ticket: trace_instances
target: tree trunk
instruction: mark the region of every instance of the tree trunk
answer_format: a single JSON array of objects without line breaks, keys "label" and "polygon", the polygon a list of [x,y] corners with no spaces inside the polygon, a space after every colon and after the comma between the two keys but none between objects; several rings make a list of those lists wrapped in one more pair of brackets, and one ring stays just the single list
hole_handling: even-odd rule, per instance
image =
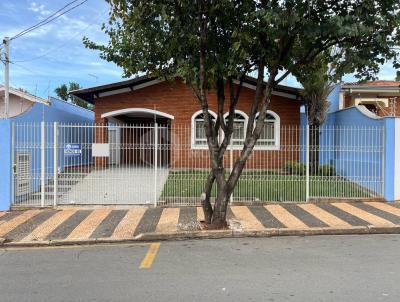
[{"label": "tree trunk", "polygon": [[210,171],[209,175],[208,175],[203,194],[202,195],[201,201],[204,214],[205,223],[210,224],[211,224],[213,215],[213,211],[210,199],[211,199],[211,195],[213,186],[215,179],[215,177],[212,171]]},{"label": "tree trunk", "polygon": [[222,229],[226,227],[227,227],[226,217],[227,213],[227,208],[229,200],[230,194],[227,189],[227,187],[226,182],[224,183],[218,183],[218,193],[215,202],[214,208],[214,212],[212,217],[211,226],[214,229]]},{"label": "tree trunk", "polygon": [[309,131],[310,131],[309,136],[309,144],[310,144],[309,148],[310,155],[309,153],[310,163],[309,162],[310,169],[310,174],[313,175],[318,175],[319,167],[319,159],[320,147],[319,149],[320,143],[320,126],[318,125],[311,125]]}]

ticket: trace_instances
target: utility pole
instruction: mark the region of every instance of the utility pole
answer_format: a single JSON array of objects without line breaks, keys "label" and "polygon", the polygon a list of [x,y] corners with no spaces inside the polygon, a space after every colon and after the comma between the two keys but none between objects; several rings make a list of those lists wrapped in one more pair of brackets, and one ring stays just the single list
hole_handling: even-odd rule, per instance
[{"label": "utility pole", "polygon": [[8,118],[9,116],[9,37],[5,37],[3,41],[4,46],[5,50],[5,69],[4,74],[5,80],[4,78],[5,86],[5,101],[4,112],[5,118]]}]

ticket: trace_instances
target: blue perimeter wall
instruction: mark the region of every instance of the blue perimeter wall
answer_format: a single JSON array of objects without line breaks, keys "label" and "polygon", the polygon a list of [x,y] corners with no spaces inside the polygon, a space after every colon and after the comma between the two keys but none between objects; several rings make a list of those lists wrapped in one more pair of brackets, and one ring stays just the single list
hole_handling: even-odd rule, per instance
[{"label": "blue perimeter wall", "polygon": [[[367,189],[372,190],[382,195],[388,201],[394,201],[394,184],[390,181],[394,176],[394,163],[395,157],[394,152],[395,122],[395,118],[388,117],[382,118],[374,118],[365,113],[360,109],[356,107],[351,107],[345,109],[329,113],[326,121],[323,127],[321,127],[320,148],[320,163],[334,165],[338,174],[352,180]],[[307,119],[305,113],[301,113],[301,125],[307,125]],[[384,180],[384,187],[381,186],[372,179],[380,178]],[[373,151],[372,146],[383,146],[383,152],[377,150]],[[341,151],[335,151],[328,146],[339,146]],[[305,162],[305,152],[302,153],[301,160]],[[302,140],[305,145],[305,135],[303,132]],[[339,130],[341,126],[344,130]]]},{"label": "blue perimeter wall", "polygon": [[[38,103],[34,103],[32,107],[27,112],[15,117],[7,119],[0,119],[0,148],[1,152],[0,163],[0,210],[9,210],[11,204],[12,194],[12,161],[11,130],[13,124],[35,123],[34,128],[40,130],[39,122],[52,123],[56,122],[63,123],[93,123],[94,119],[94,112],[54,98],[51,98],[50,105],[46,105]],[[52,143],[53,139],[53,135],[48,132],[46,137],[48,143]],[[50,156],[46,161],[46,165],[52,166]],[[37,173],[37,167],[32,167],[34,173]],[[40,145],[40,131],[38,135]],[[40,160],[38,163],[40,166]]]}]

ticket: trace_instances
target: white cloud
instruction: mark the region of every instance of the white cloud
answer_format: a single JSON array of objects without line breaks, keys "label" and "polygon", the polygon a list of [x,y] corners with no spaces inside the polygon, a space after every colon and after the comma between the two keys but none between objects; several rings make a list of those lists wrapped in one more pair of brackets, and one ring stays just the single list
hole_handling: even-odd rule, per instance
[{"label": "white cloud", "polygon": [[36,13],[38,13],[42,16],[46,16],[50,14],[52,12],[49,10],[45,9],[45,5],[36,3],[37,2],[31,2],[29,8],[28,6],[28,10],[32,11]]}]

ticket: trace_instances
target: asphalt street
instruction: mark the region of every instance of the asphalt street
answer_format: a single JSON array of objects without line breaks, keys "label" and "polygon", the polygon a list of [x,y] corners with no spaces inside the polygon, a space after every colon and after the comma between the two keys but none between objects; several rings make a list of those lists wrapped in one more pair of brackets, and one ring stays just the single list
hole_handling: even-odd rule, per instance
[{"label": "asphalt street", "polygon": [[400,235],[364,235],[360,236],[337,236],[252,238],[167,242],[143,244],[56,248],[0,249],[0,301],[41,301],[213,301],[350,301],[400,301],[400,260]]}]

